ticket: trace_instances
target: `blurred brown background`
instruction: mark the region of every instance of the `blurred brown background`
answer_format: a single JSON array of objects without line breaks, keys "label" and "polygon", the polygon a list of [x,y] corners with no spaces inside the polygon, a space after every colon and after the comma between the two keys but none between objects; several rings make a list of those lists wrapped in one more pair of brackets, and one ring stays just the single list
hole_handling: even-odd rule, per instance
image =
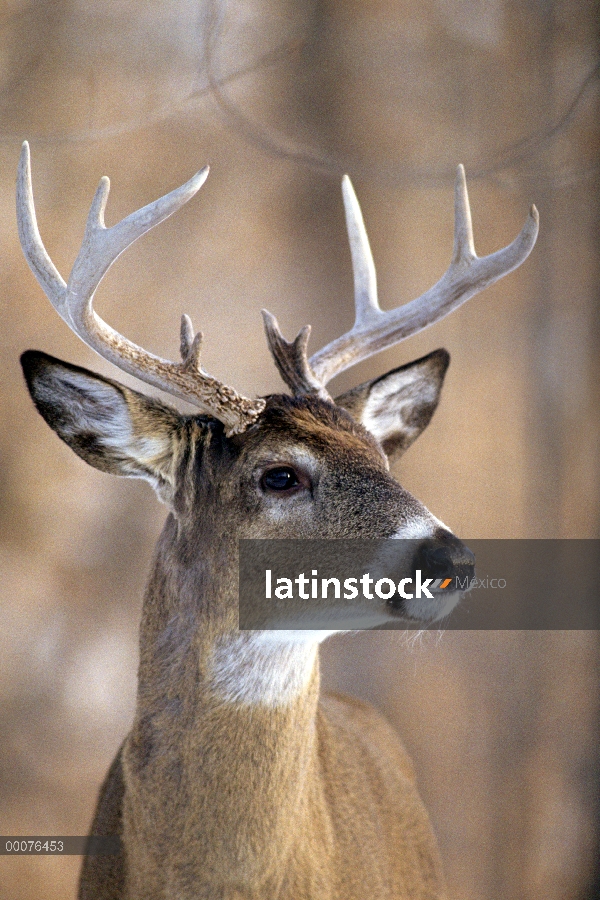
[{"label": "blurred brown background", "polygon": [[[54,436],[34,410],[21,381],[17,355],[32,346],[111,375],[115,374],[68,331],[43,295],[19,252],[14,213],[14,178],[21,140],[30,139],[40,229],[54,262],[66,277],[79,247],[87,211],[100,174],[111,175],[108,224],[178,185],[208,161],[213,171],[197,198],[120,258],[98,291],[97,308],[113,326],[153,351],[176,359],[179,315],[185,310],[205,333],[206,369],[251,395],[281,389],[267,352],[258,311],[263,304],[276,314],[288,338],[310,321],[314,349],[352,324],[352,281],[339,186],[341,173],[350,172],[361,201],[375,256],[383,306],[407,302],[435,282],[449,263],[452,244],[452,181],[458,161],[467,167],[478,252],[489,253],[514,239],[533,200],[542,220],[539,242],[527,264],[432,329],[340,377],[339,390],[444,345],[453,357],[440,410],[397,474],[404,484],[462,537],[599,537],[598,323],[598,5],[590,0],[252,0],[219,4],[189,0],[168,3],[4,0],[0,15],[0,278],[2,282],[0,486],[0,833],[5,834],[85,834],[99,784],[131,720],[135,688],[137,621],[151,550],[165,514],[146,485],[112,478],[87,467]],[[325,682],[370,698],[398,726],[413,756],[441,845],[451,897],[460,900],[593,898],[599,778],[597,733],[599,646],[592,633],[451,633],[410,642],[397,633],[369,633],[333,639],[324,649]],[[0,900],[74,897],[79,859],[0,858]]]}]

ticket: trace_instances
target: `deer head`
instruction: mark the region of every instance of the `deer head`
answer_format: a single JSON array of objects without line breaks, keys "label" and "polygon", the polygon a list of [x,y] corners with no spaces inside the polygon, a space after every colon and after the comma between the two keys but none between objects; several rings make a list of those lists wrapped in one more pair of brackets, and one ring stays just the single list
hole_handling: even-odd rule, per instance
[{"label": "deer head", "polygon": [[[189,416],[113,381],[31,350],[21,358],[28,386],[38,410],[55,431],[84,460],[105,472],[147,479],[172,512],[163,538],[157,578],[195,586],[226,631],[236,628],[235,552],[239,538],[411,538],[417,540],[420,564],[435,576],[471,570],[473,558],[464,545],[390,474],[390,464],[410,446],[429,423],[438,403],[450,356],[442,348],[334,398],[327,391],[327,383],[341,371],[433,324],[478,292],[519,266],[530,253],[537,237],[538,219],[534,206],[519,236],[505,249],[480,259],[475,252],[464,171],[461,165],[456,176],[454,253],[448,270],[433,288],[412,302],[391,311],[382,311],[378,305],[375,270],[359,205],[347,175],[342,185],[354,274],[356,319],[352,329],[308,358],[309,325],[291,343],[285,340],[273,315],[263,310],[268,346],[290,394],[249,400],[205,372],[200,363],[202,333],[194,334],[190,318],[181,318],[181,363],[161,359],[112,330],[93,310],[93,297],[100,280],[119,254],[141,235],[176,211],[196,193],[209,173],[206,167],[181,187],[107,229],[102,220],[110,183],[103,177],[92,203],[82,246],[67,284],[52,264],[38,233],[32,194],[28,144],[24,145],[20,161],[17,196],[20,240],[29,265],[60,316],[82,340],[110,362],[147,383],[196,405],[201,415]],[[415,611],[408,601],[400,613],[430,619],[439,615],[442,600]],[[382,602],[383,618],[394,612]]]}]

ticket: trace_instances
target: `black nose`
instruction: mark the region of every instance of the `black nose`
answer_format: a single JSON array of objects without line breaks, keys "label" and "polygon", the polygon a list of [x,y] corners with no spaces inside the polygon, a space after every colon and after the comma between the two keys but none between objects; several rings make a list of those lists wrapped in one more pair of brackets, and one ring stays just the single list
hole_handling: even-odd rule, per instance
[{"label": "black nose", "polygon": [[472,578],[474,574],[475,557],[468,547],[464,544],[449,531],[440,529],[434,537],[423,542],[419,546],[416,553],[414,564],[415,569],[420,569],[425,577],[434,579],[445,578]]}]

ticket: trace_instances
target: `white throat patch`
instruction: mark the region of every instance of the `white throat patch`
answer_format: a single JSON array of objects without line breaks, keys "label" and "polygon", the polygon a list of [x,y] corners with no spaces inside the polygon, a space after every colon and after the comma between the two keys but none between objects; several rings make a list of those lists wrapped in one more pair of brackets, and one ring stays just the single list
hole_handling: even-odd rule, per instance
[{"label": "white throat patch", "polygon": [[263,631],[243,633],[228,636],[215,648],[212,661],[211,686],[218,699],[224,702],[272,707],[289,705],[306,690],[316,663],[319,643],[334,632],[328,631]]}]

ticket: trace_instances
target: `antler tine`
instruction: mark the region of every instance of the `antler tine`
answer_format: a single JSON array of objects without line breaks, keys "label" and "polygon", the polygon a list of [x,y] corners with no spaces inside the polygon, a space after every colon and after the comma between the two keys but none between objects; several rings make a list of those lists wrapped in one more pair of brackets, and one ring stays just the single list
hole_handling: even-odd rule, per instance
[{"label": "antler tine", "polygon": [[465,167],[459,163],[455,180],[454,201],[454,242],[452,264],[459,264],[462,260],[467,264],[476,257],[471,213],[466,181]]},{"label": "antler tine", "polygon": [[104,226],[104,214],[110,186],[108,178],[102,178],[91,205],[82,245],[73,267],[68,283],[64,282],[45,249],[37,225],[32,189],[29,147],[26,141],[22,149],[17,178],[17,216],[20,240],[26,258],[34,274],[56,310],[75,333],[101,356],[142,381],[189,402],[223,422],[229,435],[241,432],[258,417],[265,404],[262,400],[253,401],[243,397],[202,370],[200,364],[201,334],[194,336],[189,317],[182,327],[181,343],[183,363],[175,363],[158,357],[122,336],[101,319],[93,309],[93,295],[104,274],[121,253],[138,238],[170,216],[194,196],[208,176],[208,166],[198,172],[187,183],[130,215],[111,228]]},{"label": "antler tine", "polygon": [[343,189],[354,272],[356,319],[352,329],[314,354],[307,362],[317,381],[323,386],[345,369],[439,321],[471,297],[518,267],[531,252],[538,234],[539,218],[536,208],[532,206],[522,231],[513,242],[502,250],[482,258],[477,257],[474,247],[470,211],[463,165],[458,167],[455,185],[455,230],[453,258],[447,271],[437,283],[420,297],[394,310],[381,312],[377,302],[375,272],[360,209],[348,178],[344,176]]},{"label": "antler tine", "polygon": [[294,394],[314,394],[324,399],[331,399],[329,395],[320,382],[318,382],[310,368],[307,355],[307,347],[311,329],[309,324],[302,328],[293,342],[289,342],[283,337],[276,318],[267,309],[261,310],[269,348],[282,378]]},{"label": "antler tine", "polygon": [[[376,271],[360,206],[349,177],[345,174],[342,181],[342,189],[353,268],[356,312],[354,329],[360,329],[382,314],[377,301]],[[289,342],[283,337],[276,318],[266,310],[262,310],[268,345],[281,377],[294,394],[313,394],[325,399],[331,399],[322,382],[315,376],[308,359],[307,348],[311,326],[304,326],[293,342]]]},{"label": "antler tine", "polygon": [[360,327],[377,318],[381,311],[378,303],[376,273],[374,262],[360,206],[352,184],[348,175],[344,175],[342,182],[342,190],[346,221],[353,269],[355,302],[355,327]]}]

